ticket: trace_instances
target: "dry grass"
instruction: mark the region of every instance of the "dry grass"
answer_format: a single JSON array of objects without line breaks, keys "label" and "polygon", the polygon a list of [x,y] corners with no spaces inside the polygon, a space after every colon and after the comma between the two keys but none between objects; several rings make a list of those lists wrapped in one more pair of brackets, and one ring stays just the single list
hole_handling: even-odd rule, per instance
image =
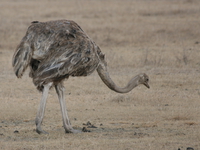
[{"label": "dry grass", "polygon": [[[199,47],[200,41],[200,32],[199,28],[200,22],[200,0],[180,0],[172,1],[164,0],[160,1],[156,0],[143,0],[139,1],[133,0],[125,0],[121,1],[117,0],[80,0],[71,1],[59,0],[55,1],[51,0],[38,1],[18,0],[1,0],[0,5],[0,81],[1,85],[0,90],[0,99],[1,103],[0,108],[0,149],[32,149],[110,149],[129,150],[133,149],[142,150],[146,149],[153,150],[177,150],[179,149],[184,150],[188,147],[192,147],[196,150],[200,149],[200,67],[200,51]],[[39,103],[40,95],[33,85],[31,80],[26,73],[22,79],[17,79],[14,75],[11,65],[11,61],[13,53],[17,45],[23,37],[30,22],[34,20],[44,21],[57,19],[69,19],[74,20],[81,25],[84,30],[98,43],[107,57],[111,75],[116,83],[123,86],[133,76],[141,72],[146,72],[150,77],[150,83],[151,89],[147,89],[143,86],[139,86],[131,92],[123,95],[112,92],[104,85],[96,73],[86,78],[71,78],[65,82],[66,90],[67,105],[72,124],[77,128],[82,128],[84,123],[89,121],[99,128],[93,128],[91,133],[73,134],[65,134],[62,125],[61,115],[57,97],[54,90],[51,91],[48,100],[44,123],[44,128],[51,134],[47,135],[39,135],[33,130],[35,129],[34,120]],[[14,133],[17,129],[18,133]]]}]

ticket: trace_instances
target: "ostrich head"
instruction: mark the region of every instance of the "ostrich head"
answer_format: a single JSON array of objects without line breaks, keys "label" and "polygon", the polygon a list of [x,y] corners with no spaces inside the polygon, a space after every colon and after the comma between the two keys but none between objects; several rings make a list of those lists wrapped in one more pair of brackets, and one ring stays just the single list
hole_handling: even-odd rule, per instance
[{"label": "ostrich head", "polygon": [[143,73],[139,75],[140,77],[139,82],[138,80],[139,84],[143,84],[144,85],[148,88],[150,88],[149,83],[148,85],[149,79],[149,77],[144,73]]}]

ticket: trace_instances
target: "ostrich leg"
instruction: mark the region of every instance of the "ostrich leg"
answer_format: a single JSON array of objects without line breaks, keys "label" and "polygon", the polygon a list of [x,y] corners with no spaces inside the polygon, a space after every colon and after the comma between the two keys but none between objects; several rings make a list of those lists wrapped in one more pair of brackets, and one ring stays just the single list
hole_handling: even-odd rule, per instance
[{"label": "ostrich leg", "polygon": [[39,108],[37,114],[35,121],[36,125],[36,132],[39,134],[43,133],[44,134],[48,134],[48,132],[47,132],[43,130],[42,131],[41,125],[43,120],[46,104],[46,102],[48,95],[49,90],[52,85],[52,83],[47,83],[49,84],[44,85],[44,88],[42,93],[42,97],[41,99]]},{"label": "ostrich leg", "polygon": [[61,84],[63,83],[57,83],[59,84],[55,85],[55,87],[58,97],[60,104],[62,114],[63,126],[65,130],[66,133],[77,133],[81,132],[81,131],[73,129],[70,123],[70,122],[67,112],[65,98],[64,93],[65,89],[63,85]]}]

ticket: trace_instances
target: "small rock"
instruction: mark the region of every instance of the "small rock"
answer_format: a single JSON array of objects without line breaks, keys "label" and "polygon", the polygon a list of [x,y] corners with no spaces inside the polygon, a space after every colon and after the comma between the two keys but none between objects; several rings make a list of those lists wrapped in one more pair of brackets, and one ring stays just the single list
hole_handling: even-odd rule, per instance
[{"label": "small rock", "polygon": [[84,123],[82,124],[88,127],[86,128],[98,128],[92,124],[91,123],[89,120],[86,124]]},{"label": "small rock", "polygon": [[88,128],[97,128],[97,127],[93,125],[89,125],[91,126],[88,126]]},{"label": "small rock", "polygon": [[88,121],[86,125],[89,125],[87,126],[92,125],[90,121]]},{"label": "small rock", "polygon": [[187,147],[187,149],[185,150],[193,150],[195,149],[191,147]]},{"label": "small rock", "polygon": [[101,126],[103,126],[102,122],[100,125]]},{"label": "small rock", "polygon": [[199,44],[198,40],[197,42],[196,40],[195,44]]},{"label": "small rock", "polygon": [[82,130],[82,132],[92,132],[89,130],[85,127],[83,127]]},{"label": "small rock", "polygon": [[14,133],[19,133],[19,131],[17,130],[15,130]]}]

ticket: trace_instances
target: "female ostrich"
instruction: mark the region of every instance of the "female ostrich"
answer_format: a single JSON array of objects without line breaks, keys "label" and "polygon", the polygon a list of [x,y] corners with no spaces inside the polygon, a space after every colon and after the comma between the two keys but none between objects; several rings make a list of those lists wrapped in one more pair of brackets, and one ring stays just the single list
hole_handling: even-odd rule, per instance
[{"label": "female ostrich", "polygon": [[72,128],[67,113],[65,100],[64,95],[64,90],[63,81],[71,76],[86,76],[92,73],[96,69],[99,75],[102,80],[110,89],[115,91],[119,93],[127,93],[140,84],[144,84],[148,89],[149,87],[148,83],[149,79],[147,75],[143,73],[136,76],[129,81],[126,87],[122,88],[117,86],[111,79],[107,70],[107,64],[105,60],[104,55],[94,41],[90,39],[87,35],[81,28],[78,24],[73,21],[67,20],[59,20],[55,21],[43,22],[34,21],[29,27],[26,33],[21,42],[17,48],[14,54],[12,64],[14,68],[15,75],[20,79],[28,66],[30,67],[30,72],[29,76],[33,79],[33,82],[37,89],[42,92],[42,96],[40,104],[35,121],[36,125],[36,132],[40,134],[43,133],[47,133],[46,131],[42,130],[41,126],[45,110],[46,102],[48,94],[50,88],[54,86],[56,90],[59,100],[62,114],[63,124],[66,133],[73,133],[82,132]]}]

